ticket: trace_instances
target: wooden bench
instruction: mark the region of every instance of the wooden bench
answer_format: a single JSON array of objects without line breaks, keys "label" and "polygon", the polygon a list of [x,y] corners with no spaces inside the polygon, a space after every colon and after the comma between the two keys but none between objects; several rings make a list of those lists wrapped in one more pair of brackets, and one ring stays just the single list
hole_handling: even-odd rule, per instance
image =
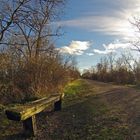
[{"label": "wooden bench", "polygon": [[51,106],[49,105],[54,105],[54,111],[58,111],[61,110],[61,105],[62,99],[64,95],[65,94],[54,94],[56,95],[52,95],[48,97],[45,97],[41,99],[28,103],[20,105],[6,109],[5,113],[6,113],[8,119],[16,121],[21,121],[23,122],[24,134],[27,136],[35,136],[37,132],[37,129],[35,115],[41,112],[49,107]]}]

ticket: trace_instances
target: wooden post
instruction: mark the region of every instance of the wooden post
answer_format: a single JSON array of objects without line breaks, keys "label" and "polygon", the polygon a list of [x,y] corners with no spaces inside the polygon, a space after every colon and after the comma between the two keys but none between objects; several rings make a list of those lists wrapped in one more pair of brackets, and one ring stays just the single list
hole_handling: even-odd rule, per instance
[{"label": "wooden post", "polygon": [[62,100],[61,98],[60,100],[54,103],[54,111],[60,111],[61,110]]},{"label": "wooden post", "polygon": [[35,115],[23,121],[23,125],[25,134],[27,136],[35,136],[37,132],[37,128],[36,123]]}]

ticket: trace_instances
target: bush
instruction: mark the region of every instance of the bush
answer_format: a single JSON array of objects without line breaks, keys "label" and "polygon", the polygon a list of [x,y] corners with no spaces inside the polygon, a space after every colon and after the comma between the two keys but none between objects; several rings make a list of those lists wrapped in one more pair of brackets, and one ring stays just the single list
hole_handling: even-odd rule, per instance
[{"label": "bush", "polygon": [[[1,86],[0,91],[1,102],[5,103],[16,102],[21,102],[31,100],[42,97],[47,96],[52,93],[61,92],[63,92],[63,87],[67,84],[69,80],[73,79],[78,78],[79,74],[79,73],[71,63],[71,66],[64,65],[63,61],[63,57],[59,55],[59,53],[54,50],[53,49],[53,53],[51,55],[45,54],[40,55],[38,59],[31,58],[27,60],[23,59],[16,60],[12,58],[9,58],[11,63],[8,63],[5,68],[4,72],[3,73],[3,69],[0,69],[1,74],[0,75],[2,77],[0,83]],[[4,61],[8,62],[7,60]]]}]

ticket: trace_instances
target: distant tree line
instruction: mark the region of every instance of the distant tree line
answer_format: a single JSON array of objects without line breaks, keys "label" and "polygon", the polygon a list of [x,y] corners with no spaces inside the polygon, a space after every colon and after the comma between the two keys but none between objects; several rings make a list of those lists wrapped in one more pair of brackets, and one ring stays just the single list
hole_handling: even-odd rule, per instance
[{"label": "distant tree line", "polygon": [[4,0],[0,0],[0,56],[0,102],[5,103],[18,102],[30,100],[37,98],[48,95],[50,93],[58,92],[62,92],[65,85],[71,80],[75,79],[79,77],[79,73],[76,67],[75,59],[71,56],[62,56],[59,52],[55,47],[53,42],[53,38],[60,36],[60,32],[59,28],[54,27],[51,23],[58,19],[64,4],[64,0]]},{"label": "distant tree line", "polygon": [[85,70],[82,75],[83,78],[87,78],[89,79],[96,80],[104,82],[113,82],[119,84],[136,84],[140,85],[140,59],[136,60],[130,53],[126,55],[122,54],[121,57],[117,58],[116,58],[112,53],[107,56],[103,58],[101,58],[100,62],[94,67],[90,68],[89,70]]}]

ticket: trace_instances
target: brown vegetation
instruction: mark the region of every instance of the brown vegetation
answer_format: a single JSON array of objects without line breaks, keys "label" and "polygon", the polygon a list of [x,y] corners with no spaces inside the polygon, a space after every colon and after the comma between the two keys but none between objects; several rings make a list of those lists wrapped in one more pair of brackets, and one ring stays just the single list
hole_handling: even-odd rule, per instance
[{"label": "brown vegetation", "polygon": [[114,82],[118,84],[139,84],[140,80],[140,63],[139,61],[134,59],[130,54],[126,55],[123,54],[121,57],[117,58],[114,58],[116,57],[112,55],[114,54],[111,54],[107,57],[105,57],[101,59],[100,63],[99,63],[94,67],[89,70],[85,71],[82,76],[84,78],[86,78],[100,81],[107,82]]},{"label": "brown vegetation", "polygon": [[28,0],[15,0],[10,2],[6,2],[3,0],[1,2],[3,6],[1,7],[0,12],[1,17],[0,24],[0,79],[0,97],[1,103],[14,102],[18,102],[25,101],[40,97],[45,96],[49,93],[56,92],[63,90],[65,84],[70,80],[77,78],[79,74],[76,68],[72,57],[67,58],[59,54],[55,47],[53,42],[53,38],[60,35],[58,28],[52,30],[51,22],[56,20],[58,18],[60,10],[58,9],[64,4],[64,0]]}]

